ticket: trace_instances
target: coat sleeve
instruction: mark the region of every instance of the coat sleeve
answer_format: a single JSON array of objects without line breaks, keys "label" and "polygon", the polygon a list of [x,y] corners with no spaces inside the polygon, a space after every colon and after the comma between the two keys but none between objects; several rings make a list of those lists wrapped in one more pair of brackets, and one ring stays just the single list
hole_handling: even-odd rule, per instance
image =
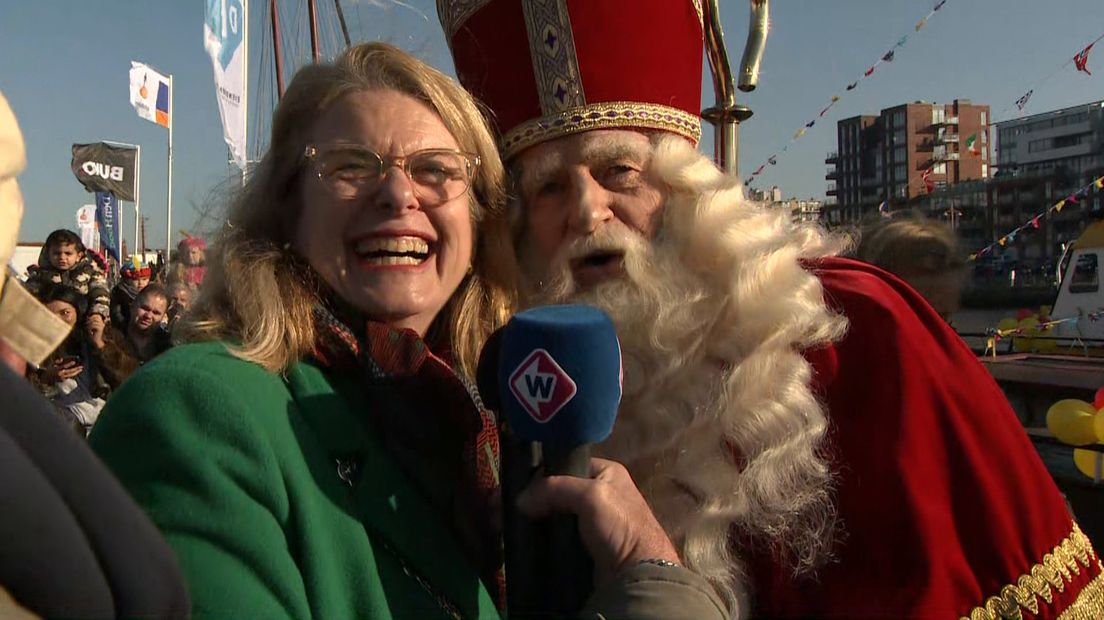
[{"label": "coat sleeve", "polygon": [[289,502],[278,459],[264,430],[264,418],[274,413],[242,395],[241,382],[230,381],[217,364],[197,364],[195,356],[178,359],[168,355],[138,372],[115,393],[91,434],[90,444],[156,524],[177,555],[188,582],[193,602],[194,618],[230,618],[303,619],[311,616],[304,584],[285,533],[289,515]]},{"label": "coat sleeve", "polygon": [[89,274],[90,278],[88,288],[89,314],[98,314],[106,318],[110,318],[110,293],[107,284],[106,276],[104,272],[93,265],[90,265]]},{"label": "coat sleeve", "polygon": [[612,620],[622,619],[643,620],[663,620],[673,618],[694,618],[698,620],[726,620],[730,617],[718,594],[704,578],[682,567],[664,567],[643,563],[624,569],[612,581],[596,591],[587,602],[579,617]]}]

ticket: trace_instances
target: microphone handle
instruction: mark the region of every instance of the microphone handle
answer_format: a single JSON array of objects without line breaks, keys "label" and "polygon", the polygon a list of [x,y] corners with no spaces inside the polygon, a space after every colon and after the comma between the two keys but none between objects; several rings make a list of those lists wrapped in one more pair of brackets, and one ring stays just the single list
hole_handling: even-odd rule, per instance
[{"label": "microphone handle", "polygon": [[[572,616],[580,610],[593,592],[593,562],[583,546],[580,537],[577,517],[573,514],[560,514],[549,517],[546,529],[547,543],[543,565],[547,571],[547,580],[544,592],[544,608],[562,616]],[[569,449],[561,449],[547,445],[542,446],[543,463],[545,476],[562,475],[583,478],[590,478],[590,463],[592,444],[583,444]]]},{"label": "microphone handle", "polygon": [[516,508],[517,497],[528,485],[538,469],[539,461],[536,452],[537,444],[520,440],[504,431],[501,435],[501,481],[502,487],[505,564],[507,587],[507,605],[508,617],[512,620],[535,620],[543,617],[545,589],[547,585],[544,574],[543,539],[540,535],[539,523],[523,516]]}]

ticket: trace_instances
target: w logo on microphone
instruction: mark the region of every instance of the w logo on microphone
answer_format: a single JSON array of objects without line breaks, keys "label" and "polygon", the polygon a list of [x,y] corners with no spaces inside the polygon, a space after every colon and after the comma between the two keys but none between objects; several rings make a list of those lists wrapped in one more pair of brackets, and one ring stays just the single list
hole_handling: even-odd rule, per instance
[{"label": "w logo on microphone", "polygon": [[546,423],[573,398],[577,391],[577,386],[571,378],[544,349],[536,349],[515,369],[509,380],[509,386],[516,399],[537,422]]}]

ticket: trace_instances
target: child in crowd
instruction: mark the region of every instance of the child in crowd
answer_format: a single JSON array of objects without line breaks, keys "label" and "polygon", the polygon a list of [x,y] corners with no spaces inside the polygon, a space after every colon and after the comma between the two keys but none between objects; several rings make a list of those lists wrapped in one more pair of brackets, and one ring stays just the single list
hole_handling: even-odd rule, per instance
[{"label": "child in crowd", "polygon": [[110,319],[113,325],[122,330],[126,330],[130,322],[132,306],[136,297],[151,281],[152,270],[149,265],[136,257],[120,266],[120,280],[111,293]]},{"label": "child in crowd", "polygon": [[205,261],[206,243],[204,239],[200,237],[187,235],[179,244],[168,275],[168,284],[182,283],[192,290],[198,289],[203,280],[206,268]]},{"label": "child in crowd", "polygon": [[52,232],[48,237],[39,258],[38,264],[29,268],[29,276],[25,286],[30,292],[40,298],[47,287],[59,284],[69,286],[87,297],[88,313],[109,317],[109,292],[105,274],[86,254],[86,250],[78,235],[71,230],[61,229]]}]

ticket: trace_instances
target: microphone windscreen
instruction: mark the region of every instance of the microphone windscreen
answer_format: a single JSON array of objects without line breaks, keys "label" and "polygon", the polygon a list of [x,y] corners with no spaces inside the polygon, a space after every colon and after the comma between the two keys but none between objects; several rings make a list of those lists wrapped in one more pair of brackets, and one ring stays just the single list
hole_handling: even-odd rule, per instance
[{"label": "microphone windscreen", "polygon": [[622,393],[622,371],[620,346],[613,323],[605,313],[596,308],[580,305],[539,306],[516,314],[502,330],[498,375],[498,386],[501,409],[514,434],[525,440],[540,442],[549,447],[570,447],[603,441],[612,431]]}]

